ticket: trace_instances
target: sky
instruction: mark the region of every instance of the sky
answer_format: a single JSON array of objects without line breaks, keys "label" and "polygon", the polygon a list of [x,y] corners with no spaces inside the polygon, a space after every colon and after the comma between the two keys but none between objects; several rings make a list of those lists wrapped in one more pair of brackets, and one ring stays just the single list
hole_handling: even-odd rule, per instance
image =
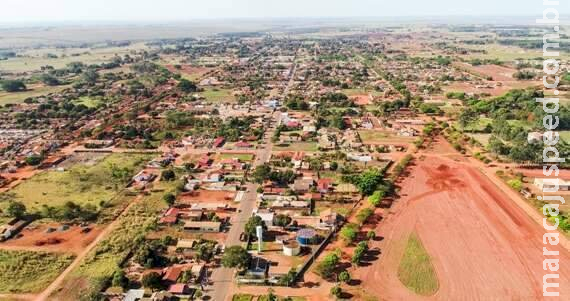
[{"label": "sky", "polygon": [[[340,17],[374,17],[449,16],[540,16],[545,8],[542,4],[542,0],[0,0],[2,5],[0,11],[0,23],[28,23],[82,21],[122,21],[126,22],[139,21],[189,21],[203,19],[279,18]],[[561,0],[559,10],[562,16],[566,14],[570,17],[570,5]]]}]

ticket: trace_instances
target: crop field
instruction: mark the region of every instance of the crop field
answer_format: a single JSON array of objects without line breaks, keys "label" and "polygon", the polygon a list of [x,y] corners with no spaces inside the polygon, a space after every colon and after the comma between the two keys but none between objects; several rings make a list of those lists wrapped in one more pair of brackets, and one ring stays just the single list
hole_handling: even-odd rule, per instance
[{"label": "crop field", "polygon": [[115,196],[138,170],[149,156],[145,155],[121,154],[113,154],[92,165],[86,164],[76,164],[64,171],[47,171],[40,173],[25,181],[11,190],[0,195],[0,200],[6,200],[11,199],[23,202],[29,210],[40,209],[42,205],[60,206],[69,201],[79,204],[92,204],[96,206],[102,201],[107,202]]},{"label": "crop field", "polygon": [[74,257],[71,255],[52,253],[21,251],[8,251],[0,250],[0,293],[35,293],[40,291],[46,287],[52,281],[70,264]]},{"label": "crop field", "polygon": [[18,92],[11,92],[0,91],[0,105],[13,104],[22,103],[25,99],[30,98],[37,97],[52,93],[56,93],[70,87],[68,86],[54,86],[34,85],[30,85],[26,91]]}]

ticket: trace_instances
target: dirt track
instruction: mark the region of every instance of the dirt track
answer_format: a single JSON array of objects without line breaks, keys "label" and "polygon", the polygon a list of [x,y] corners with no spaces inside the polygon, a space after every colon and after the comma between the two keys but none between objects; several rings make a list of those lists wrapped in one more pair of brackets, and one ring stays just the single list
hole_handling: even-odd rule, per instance
[{"label": "dirt track", "polygon": [[[370,266],[359,270],[357,276],[363,280],[363,288],[385,300],[542,300],[542,277],[545,273],[542,268],[542,236],[545,231],[493,183],[468,162],[459,162],[435,155],[423,160],[416,160],[416,165],[410,168],[411,175],[402,184],[401,199],[397,201],[378,228],[376,233],[385,239],[375,244],[382,252],[380,259]],[[407,238],[412,231],[416,231],[431,256],[440,284],[440,290],[432,297],[419,297],[404,287],[397,277],[397,271]],[[566,249],[550,247],[559,251],[561,292],[563,296],[570,296],[570,254]]]}]

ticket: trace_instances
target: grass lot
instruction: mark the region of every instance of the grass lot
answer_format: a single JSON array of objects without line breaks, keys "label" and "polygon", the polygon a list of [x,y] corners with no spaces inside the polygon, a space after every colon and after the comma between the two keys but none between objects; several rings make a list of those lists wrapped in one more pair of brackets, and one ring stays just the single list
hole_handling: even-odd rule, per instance
[{"label": "grass lot", "polygon": [[236,294],[232,296],[232,301],[252,301],[254,297],[253,295],[245,294]]},{"label": "grass lot", "polygon": [[356,88],[354,89],[344,89],[340,91],[345,94],[350,97],[350,96],[361,95],[366,95],[371,94],[374,96],[379,96],[383,93],[372,89]]},{"label": "grass lot", "polygon": [[67,255],[51,253],[22,251],[8,251],[0,250],[0,293],[34,293],[39,292],[49,285],[72,261],[74,257],[71,255]]},{"label": "grass lot", "polygon": [[316,152],[318,151],[318,147],[317,143],[313,142],[296,142],[288,144],[275,145],[273,148],[274,151],[301,151],[312,152]]},{"label": "grass lot", "polygon": [[69,87],[70,86],[51,86],[36,85],[32,86],[29,86],[27,91],[17,92],[11,92],[0,91],[0,105],[11,104],[23,103],[25,99],[30,98],[37,97],[53,93],[59,92]]},{"label": "grass lot", "polygon": [[204,97],[205,97],[207,101],[212,102],[230,102],[235,101],[235,97],[232,94],[232,90],[228,89],[207,88],[204,92],[198,94]]},{"label": "grass lot", "polygon": [[562,140],[566,142],[570,143],[570,131],[560,131],[559,134]]},{"label": "grass lot", "polygon": [[489,140],[491,136],[491,134],[481,134],[477,133],[479,134],[469,134],[469,136],[473,138],[483,145],[483,146],[487,146],[489,142]]},{"label": "grass lot", "polygon": [[74,104],[77,105],[81,104],[84,105],[89,108],[96,108],[103,104],[105,102],[101,98],[84,96],[73,101]]},{"label": "grass lot", "polygon": [[[161,182],[155,185],[150,195],[142,197],[136,204],[131,207],[127,213],[119,217],[119,224],[106,239],[99,244],[82,262],[78,268],[72,271],[65,281],[64,289],[52,296],[53,300],[79,300],[79,295],[85,295],[87,291],[97,291],[101,289],[106,279],[109,279],[118,268],[119,263],[123,261],[136,246],[134,242],[138,237],[143,237],[153,229],[159,211],[165,209],[166,205],[162,200],[163,195],[174,190],[177,182]],[[125,202],[132,202],[134,197],[126,197]]]},{"label": "grass lot", "polygon": [[415,233],[412,233],[408,239],[407,245],[402,259],[399,266],[398,273],[398,277],[403,284],[411,290],[420,295],[428,296],[436,293],[439,287],[437,276],[428,254],[421,242]]},{"label": "grass lot", "polygon": [[[269,300],[267,296],[265,295],[259,296],[255,296],[247,294],[236,294],[232,296],[232,301],[251,301],[255,300],[260,301],[267,301]],[[304,301],[307,299],[304,297],[290,297],[291,300],[296,301]],[[279,297],[278,295],[278,300],[280,301],[286,299],[283,297]]]},{"label": "grass lot", "polygon": [[374,130],[362,130],[358,132],[364,144],[371,143],[410,143],[414,141],[417,137],[403,137],[397,136],[390,132]]},{"label": "grass lot", "polygon": [[223,153],[219,155],[219,159],[221,160],[230,159],[236,158],[242,161],[251,161],[254,159],[254,155],[252,154],[247,154],[229,153]]},{"label": "grass lot", "polygon": [[[29,211],[40,208],[44,204],[57,207],[68,201],[72,201],[78,204],[85,204],[90,203],[96,206],[102,201],[109,201],[115,196],[138,170],[151,156],[145,155],[121,154],[113,154],[92,165],[76,164],[64,172],[50,170],[36,175],[6,193],[0,194],[0,201],[13,199],[23,202]],[[114,177],[112,172],[120,169],[127,172],[124,178]]]}]

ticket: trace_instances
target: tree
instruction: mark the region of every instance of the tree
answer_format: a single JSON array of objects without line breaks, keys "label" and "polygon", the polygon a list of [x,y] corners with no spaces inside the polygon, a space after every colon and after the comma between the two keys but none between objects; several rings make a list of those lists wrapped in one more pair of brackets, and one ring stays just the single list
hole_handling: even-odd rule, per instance
[{"label": "tree", "polygon": [[357,179],[355,184],[360,191],[364,195],[370,195],[374,193],[380,183],[382,182],[383,178],[382,172],[376,168],[367,170],[360,175]]},{"label": "tree", "polygon": [[283,214],[277,214],[279,215],[275,216],[273,223],[277,226],[285,227],[291,223],[292,219],[290,216]]},{"label": "tree", "polygon": [[324,278],[330,278],[334,275],[334,271],[337,265],[340,261],[340,260],[339,256],[335,253],[331,253],[324,257],[322,261],[317,264],[316,268],[316,272],[322,276]]},{"label": "tree", "polygon": [[368,198],[368,202],[373,206],[376,207],[380,206],[382,200],[384,196],[384,191],[377,190]]},{"label": "tree", "polygon": [[330,170],[335,171],[338,169],[338,163],[334,161],[330,163]]},{"label": "tree", "polygon": [[260,184],[264,182],[265,180],[269,178],[269,176],[271,173],[271,167],[267,164],[262,164],[264,165],[257,166],[252,174],[253,178],[255,182]]},{"label": "tree", "polygon": [[169,169],[167,170],[162,171],[161,176],[161,180],[166,181],[172,181],[174,180],[176,176],[174,171]]},{"label": "tree", "polygon": [[56,86],[60,84],[60,81],[55,77],[51,75],[47,74],[42,74],[40,77],[40,81],[46,85],[49,86]]},{"label": "tree", "polygon": [[42,156],[36,155],[33,155],[26,157],[25,161],[27,165],[34,166],[36,166],[40,164],[42,160]]},{"label": "tree", "polygon": [[89,85],[95,85],[99,77],[99,75],[96,70],[92,69],[88,69],[82,74],[81,79],[86,83]]},{"label": "tree", "polygon": [[174,205],[176,198],[176,196],[175,195],[171,193],[168,193],[163,196],[163,200],[170,206]]},{"label": "tree", "polygon": [[6,210],[8,215],[12,217],[18,218],[22,218],[26,213],[26,208],[24,204],[18,201],[11,201],[8,206]]},{"label": "tree", "polygon": [[149,288],[154,291],[155,290],[157,290],[161,288],[161,280],[162,278],[160,274],[156,272],[150,272],[142,277],[142,281],[141,282],[144,287]]},{"label": "tree", "polygon": [[338,277],[338,280],[345,283],[349,283],[351,279],[351,277],[348,271],[344,271],[340,273]]},{"label": "tree", "polygon": [[233,268],[244,269],[248,267],[251,257],[251,256],[243,247],[239,246],[232,246],[227,248],[226,248],[223,256],[221,262],[223,266],[229,268]]},{"label": "tree", "polygon": [[256,230],[257,226],[262,226],[265,230],[266,226],[265,223],[260,216],[254,216],[250,218],[249,219],[245,226],[245,233],[249,235],[250,236],[252,236],[256,234]]},{"label": "tree", "polygon": [[331,295],[336,296],[334,297],[340,298],[340,297],[342,294],[342,288],[341,290],[340,286],[336,286],[332,287],[330,291]]},{"label": "tree", "polygon": [[372,230],[371,230],[367,233],[367,237],[370,241],[371,240],[375,239],[376,235],[376,233]]},{"label": "tree", "polygon": [[120,287],[125,288],[128,286],[129,282],[128,278],[126,276],[124,271],[120,269],[119,269],[114,272],[112,282],[112,286],[116,287]]},{"label": "tree", "polygon": [[364,224],[369,217],[373,215],[374,211],[372,209],[368,208],[365,208],[358,212],[358,213],[356,217],[357,219],[360,224]]},{"label": "tree", "polygon": [[358,226],[354,224],[347,224],[341,229],[340,234],[341,238],[345,241],[346,244],[350,244],[356,239],[357,235]]},{"label": "tree", "polygon": [[15,92],[24,91],[27,89],[26,86],[23,81],[19,80],[4,80],[0,82],[0,87],[7,92]]},{"label": "tree", "polygon": [[186,79],[182,79],[178,84],[178,88],[182,91],[188,93],[195,92],[197,91],[197,87],[196,84]]}]

